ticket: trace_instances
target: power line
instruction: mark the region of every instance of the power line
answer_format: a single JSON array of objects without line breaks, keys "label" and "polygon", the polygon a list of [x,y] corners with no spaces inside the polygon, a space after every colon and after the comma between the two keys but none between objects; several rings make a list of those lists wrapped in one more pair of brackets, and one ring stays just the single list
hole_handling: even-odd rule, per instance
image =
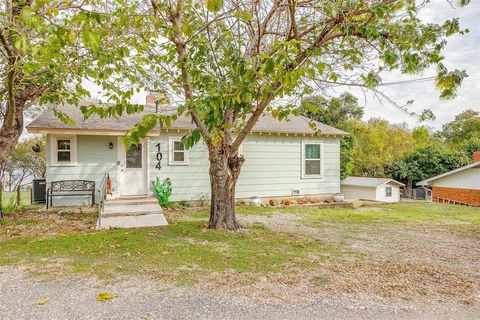
[{"label": "power line", "polygon": [[431,76],[433,77],[428,77],[415,79],[399,81],[384,83],[378,84],[378,86],[382,86],[393,85],[409,83],[424,82],[426,82],[431,81],[436,79],[436,76]]}]

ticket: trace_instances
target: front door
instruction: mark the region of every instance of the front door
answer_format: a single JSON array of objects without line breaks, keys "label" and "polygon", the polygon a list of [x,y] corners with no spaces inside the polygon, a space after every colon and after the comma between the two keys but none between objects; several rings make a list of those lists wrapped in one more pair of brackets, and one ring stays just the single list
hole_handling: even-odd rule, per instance
[{"label": "front door", "polygon": [[120,162],[120,195],[125,196],[146,195],[146,176],[145,146],[144,141],[136,145],[133,145],[126,149],[123,143],[119,143],[119,152],[121,157]]}]

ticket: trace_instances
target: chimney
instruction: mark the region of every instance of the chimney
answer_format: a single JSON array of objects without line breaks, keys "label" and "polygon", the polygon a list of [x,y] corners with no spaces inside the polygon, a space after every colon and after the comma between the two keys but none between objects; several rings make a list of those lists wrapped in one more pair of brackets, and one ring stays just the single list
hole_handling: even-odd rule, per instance
[{"label": "chimney", "polygon": [[146,104],[152,104],[152,105],[157,103],[157,101],[161,104],[165,103],[167,101],[167,97],[164,94],[153,91],[151,91],[146,97]]},{"label": "chimney", "polygon": [[472,155],[473,162],[480,162],[480,150],[476,151],[474,151]]}]

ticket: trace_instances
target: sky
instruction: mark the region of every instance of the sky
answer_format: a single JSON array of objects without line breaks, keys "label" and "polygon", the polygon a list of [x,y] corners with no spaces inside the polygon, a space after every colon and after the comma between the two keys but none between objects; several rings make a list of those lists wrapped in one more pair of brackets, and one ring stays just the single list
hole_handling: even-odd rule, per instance
[{"label": "sky", "polygon": [[[455,115],[467,109],[480,110],[480,0],[474,0],[467,6],[453,9],[446,0],[433,0],[420,13],[421,18],[426,21],[440,23],[454,17],[460,18],[461,29],[468,28],[470,33],[463,35],[456,35],[449,38],[447,46],[443,53],[445,57],[444,63],[449,70],[466,70],[469,76],[463,82],[462,86],[458,91],[457,97],[452,100],[439,100],[439,91],[435,90],[434,81],[429,81],[386,86],[381,88],[383,93],[400,105],[406,104],[408,100],[414,100],[414,104],[407,106],[409,110],[418,113],[425,109],[431,109],[436,116],[436,120],[421,123],[414,117],[406,115],[386,101],[380,101],[371,93],[364,94],[361,90],[351,90],[359,99],[360,104],[365,106],[365,119],[376,117],[382,118],[394,123],[405,122],[412,128],[422,124],[438,129],[445,123],[454,119]],[[418,75],[408,76],[395,73],[386,74],[383,78],[384,83],[436,76],[433,69]]]},{"label": "sky", "polygon": [[[429,81],[382,86],[381,91],[399,105],[404,105],[411,99],[414,103],[408,106],[409,111],[419,114],[425,109],[431,109],[436,117],[434,121],[419,122],[417,118],[407,115],[386,100],[381,100],[371,92],[365,92],[357,88],[339,88],[335,90],[338,95],[345,91],[349,91],[358,97],[360,105],[364,106],[365,112],[364,120],[374,117],[385,119],[392,123],[399,123],[406,122],[411,129],[421,124],[440,130],[442,125],[454,119],[455,115],[467,109],[480,110],[480,0],[472,0],[468,6],[464,7],[452,8],[447,0],[432,0],[421,12],[419,17],[429,22],[442,23],[446,20],[456,17],[460,18],[461,29],[469,28],[470,33],[463,35],[456,35],[449,38],[447,46],[443,53],[445,57],[444,63],[449,70],[466,70],[469,76],[465,79],[454,100],[439,100],[439,91],[435,90],[434,81]],[[413,76],[402,75],[398,72],[385,74],[382,79],[384,83],[431,77],[436,75],[436,70],[432,69]],[[132,103],[144,103],[146,92],[141,92],[133,97]]]}]

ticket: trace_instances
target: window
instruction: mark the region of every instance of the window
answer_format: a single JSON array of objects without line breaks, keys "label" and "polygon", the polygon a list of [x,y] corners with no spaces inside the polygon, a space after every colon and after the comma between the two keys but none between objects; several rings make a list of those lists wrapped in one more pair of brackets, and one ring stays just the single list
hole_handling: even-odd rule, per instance
[{"label": "window", "polygon": [[127,151],[126,152],[126,168],[142,168],[142,144],[138,144],[136,145],[131,145]]},{"label": "window", "polygon": [[385,186],[385,191],[386,197],[391,197],[392,195],[392,187],[388,186],[386,188]]},{"label": "window", "polygon": [[188,152],[184,147],[183,143],[182,143],[180,138],[170,138],[170,142],[169,163],[171,165],[187,165],[188,163]]},{"label": "window", "polygon": [[52,136],[51,143],[51,159],[52,165],[76,165],[76,136]]},{"label": "window", "polygon": [[319,141],[305,141],[301,144],[303,145],[302,152],[302,176],[305,178],[317,178],[323,176],[323,165],[322,161],[323,147],[323,143]]}]

